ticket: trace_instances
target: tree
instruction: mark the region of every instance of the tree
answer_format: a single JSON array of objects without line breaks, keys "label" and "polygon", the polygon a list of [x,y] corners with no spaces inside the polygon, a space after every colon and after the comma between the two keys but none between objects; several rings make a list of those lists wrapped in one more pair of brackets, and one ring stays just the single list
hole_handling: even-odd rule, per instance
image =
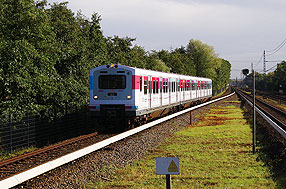
[{"label": "tree", "polygon": [[225,87],[229,82],[231,67],[231,63],[230,65],[229,61],[222,59],[218,59],[218,61],[221,61],[220,67],[216,68],[216,76],[213,82],[213,84],[217,89]]},{"label": "tree", "polygon": [[204,44],[200,41],[191,39],[188,44],[187,47],[187,53],[188,55],[192,60],[195,66],[196,76],[203,77],[207,77],[213,79],[215,78],[216,74],[215,69],[219,67],[221,62],[219,61],[217,56],[214,52],[214,48],[206,44]]},{"label": "tree", "polygon": [[[1,91],[0,91],[5,101],[0,103],[0,109],[3,114],[7,114],[8,111],[13,112],[17,111],[20,114],[27,110],[34,111],[44,109],[45,107],[43,99],[38,96],[52,96],[55,92],[58,86],[51,86],[52,83],[58,84],[56,72],[53,68],[53,45],[54,37],[49,21],[50,21],[49,17],[43,12],[45,11],[43,7],[46,3],[45,0],[36,4],[31,0],[21,0],[17,1],[9,0],[4,0],[0,2],[0,13],[1,11],[0,22],[1,26],[0,31],[1,36],[0,47],[0,58],[2,74]],[[39,88],[46,89],[44,93],[40,94]]]}]

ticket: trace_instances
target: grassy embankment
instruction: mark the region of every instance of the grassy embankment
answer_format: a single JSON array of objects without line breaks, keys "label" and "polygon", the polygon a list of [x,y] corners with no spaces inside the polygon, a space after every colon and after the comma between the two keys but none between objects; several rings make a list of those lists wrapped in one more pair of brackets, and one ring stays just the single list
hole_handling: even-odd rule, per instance
[{"label": "grassy embankment", "polygon": [[232,105],[224,107],[213,107],[197,125],[190,127],[178,132],[154,150],[149,152],[147,156],[143,159],[135,162],[122,168],[117,169],[112,181],[93,183],[92,187],[105,188],[121,187],[124,188],[165,188],[165,176],[161,175],[156,175],[155,157],[179,157],[180,165],[180,175],[172,175],[172,186],[175,188],[199,188],[203,187],[232,188],[274,188],[275,184],[271,177],[270,172],[266,166],[260,161],[256,161],[257,155],[252,155],[252,147],[251,130],[250,126],[243,117],[243,113],[241,109]]},{"label": "grassy embankment", "polygon": [[31,152],[32,151],[39,149],[35,147],[31,147],[29,148],[25,148],[18,150],[13,151],[12,153],[6,152],[0,152],[0,161],[3,161],[7,159],[12,158],[16,156],[22,155],[22,154]]}]

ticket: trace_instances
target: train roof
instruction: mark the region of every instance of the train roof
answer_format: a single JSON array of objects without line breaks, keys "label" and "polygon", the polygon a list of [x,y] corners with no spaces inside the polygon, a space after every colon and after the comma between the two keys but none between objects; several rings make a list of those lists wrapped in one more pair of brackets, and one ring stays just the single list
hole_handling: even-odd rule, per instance
[{"label": "train roof", "polygon": [[174,75],[179,76],[192,77],[200,79],[209,80],[211,81],[211,79],[209,78],[200,77],[188,75],[179,74],[175,73],[170,73],[159,71],[151,70],[140,68],[128,66],[117,64],[111,64],[107,65],[104,65],[96,67],[90,70],[90,74],[93,74],[91,73],[97,70],[109,68],[114,68],[121,69],[119,68],[127,69],[131,71],[137,72],[137,71],[146,73],[147,72],[153,72],[153,74],[159,73],[163,74]]}]

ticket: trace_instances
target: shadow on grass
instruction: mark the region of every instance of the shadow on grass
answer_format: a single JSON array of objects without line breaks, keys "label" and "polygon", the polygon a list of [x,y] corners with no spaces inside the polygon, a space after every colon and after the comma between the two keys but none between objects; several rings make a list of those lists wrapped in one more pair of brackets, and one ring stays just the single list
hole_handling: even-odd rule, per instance
[{"label": "shadow on grass", "polygon": [[[258,156],[257,161],[263,161],[266,167],[268,167],[271,172],[271,175],[276,184],[276,188],[286,188],[286,143],[282,136],[270,125],[258,114],[256,114],[256,118],[257,122],[256,121],[257,132],[256,136],[257,144],[256,149]],[[244,118],[250,123],[252,128],[252,107],[243,103],[241,107],[244,111]]]}]

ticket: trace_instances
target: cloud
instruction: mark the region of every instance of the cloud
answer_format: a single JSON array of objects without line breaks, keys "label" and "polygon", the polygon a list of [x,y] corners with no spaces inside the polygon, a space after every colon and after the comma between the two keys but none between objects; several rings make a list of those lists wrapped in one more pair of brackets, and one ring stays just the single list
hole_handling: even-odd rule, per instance
[{"label": "cloud", "polygon": [[[230,61],[235,68],[239,67],[243,68],[259,59],[263,50],[273,49],[286,37],[285,34],[286,27],[284,19],[286,15],[285,9],[286,5],[286,0],[242,0],[238,1],[222,0],[119,0],[69,0],[69,7],[75,12],[81,9],[84,15],[90,18],[93,12],[99,13],[102,17],[101,25],[104,32],[105,36],[119,35],[121,37],[129,36],[138,39],[134,42],[148,50],[156,49],[155,50],[175,48],[186,45],[191,38],[198,39],[214,47],[216,52],[222,57]],[[278,56],[272,58],[279,59],[283,59],[283,53],[277,53]],[[242,59],[244,63],[237,61]]]}]

